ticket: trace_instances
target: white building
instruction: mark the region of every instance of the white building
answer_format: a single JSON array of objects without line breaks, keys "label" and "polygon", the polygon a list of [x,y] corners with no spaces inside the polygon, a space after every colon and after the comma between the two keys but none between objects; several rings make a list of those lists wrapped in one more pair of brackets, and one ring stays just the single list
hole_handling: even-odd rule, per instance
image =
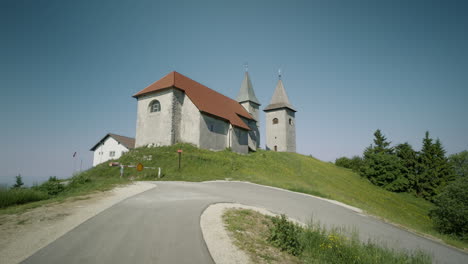
[{"label": "white building", "polygon": [[[241,88],[240,97],[247,110],[238,102],[215,91],[179,73],[174,71],[134,95],[137,100],[137,117],[135,146],[139,147],[148,145],[163,146],[171,145],[179,142],[190,143],[200,148],[215,150],[222,150],[229,148],[238,153],[248,153],[249,149],[255,151],[258,145],[257,134],[258,128],[254,110],[249,108],[252,104],[258,111],[259,101],[250,102],[252,98],[241,96],[243,93]],[[245,81],[248,85],[244,88],[248,95],[254,93],[247,73]]]},{"label": "white building", "polygon": [[117,159],[121,157],[123,153],[124,153],[135,147],[135,139],[131,138],[110,133],[109,133],[101,139],[98,143],[94,145],[91,149],[94,153],[93,166],[100,164],[107,161]]}]

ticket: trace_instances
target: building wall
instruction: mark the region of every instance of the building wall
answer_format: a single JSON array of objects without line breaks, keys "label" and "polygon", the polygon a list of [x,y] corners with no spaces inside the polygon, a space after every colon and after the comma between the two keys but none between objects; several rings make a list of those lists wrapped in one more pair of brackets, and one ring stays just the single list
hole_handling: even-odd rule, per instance
[{"label": "building wall", "polygon": [[248,132],[245,130],[235,127],[230,126],[233,128],[230,131],[231,144],[230,145],[232,151],[244,154],[247,154],[249,150],[248,143]]},{"label": "building wall", "polygon": [[201,148],[213,150],[223,150],[227,148],[228,138],[228,133],[230,124],[228,122],[203,114],[201,114],[200,130],[199,131],[200,135],[199,146]]},{"label": "building wall", "polygon": [[[269,150],[275,150],[275,146],[277,147],[277,151],[288,152],[296,152],[295,120],[295,113],[287,109],[279,109],[275,110],[266,112],[266,148]],[[273,124],[273,119],[278,118],[278,124]],[[289,119],[291,119],[291,124],[289,124]]]},{"label": "building wall", "polygon": [[[113,138],[112,137],[108,137],[105,141],[96,148],[94,152],[93,162],[93,166],[95,166],[101,163],[111,160],[120,158],[123,153],[129,151],[126,147],[122,145]],[[115,156],[111,157],[109,153],[114,150]]]},{"label": "building wall", "polygon": [[180,133],[179,131],[180,137],[178,142],[183,142],[193,144],[200,148],[200,130],[199,130],[201,119],[202,119],[200,111],[198,109],[189,98],[185,94],[181,92],[182,96],[184,97],[182,101],[181,115],[180,122],[181,120],[180,127]]},{"label": "building wall", "polygon": [[[289,152],[296,152],[296,131],[295,116],[295,112],[292,111],[288,109],[286,109],[286,121],[287,139],[286,137],[287,144],[286,151]],[[291,119],[291,124],[289,124],[289,119]]]},{"label": "building wall", "polygon": [[260,127],[259,118],[259,105],[253,103],[249,101],[241,103],[241,104],[255,120],[255,121],[248,120],[244,118],[241,119],[248,125],[251,130],[247,133],[249,133],[248,138],[249,142],[248,143],[250,149],[254,151],[258,148],[260,147],[260,136],[259,125]]},{"label": "building wall", "polygon": [[[174,99],[174,89],[167,89],[165,90],[159,91],[148,95],[139,97],[137,103],[137,113],[136,136],[135,148],[136,147],[144,146],[149,144],[164,145],[169,145],[173,144],[175,138],[173,125]],[[161,111],[151,113],[149,107],[150,103],[155,99],[159,101],[161,106]]]}]

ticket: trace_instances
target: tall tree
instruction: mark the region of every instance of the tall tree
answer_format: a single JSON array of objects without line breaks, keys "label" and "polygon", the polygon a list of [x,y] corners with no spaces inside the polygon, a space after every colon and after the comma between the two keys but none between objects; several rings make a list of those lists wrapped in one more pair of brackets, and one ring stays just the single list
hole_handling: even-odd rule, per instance
[{"label": "tall tree", "polygon": [[402,171],[403,176],[408,180],[408,191],[416,189],[415,188],[417,173],[418,157],[418,153],[414,150],[410,144],[406,142],[407,143],[400,144],[395,147],[395,155],[399,158],[403,168]]},{"label": "tall tree", "polygon": [[371,145],[369,150],[373,152],[374,153],[378,153],[393,154],[393,148],[390,147],[391,142],[388,142],[387,139],[382,133],[380,129],[377,129],[374,133],[374,146]]},{"label": "tall tree", "polygon": [[448,162],[448,160],[445,156],[445,152],[439,139],[438,138],[434,144],[433,141],[429,136],[429,132],[427,131],[423,140],[423,144],[418,161],[418,174],[416,178],[416,183],[415,185],[417,194],[429,200],[433,200],[433,197],[439,193],[441,188],[442,188],[450,181],[454,179],[454,174]]}]

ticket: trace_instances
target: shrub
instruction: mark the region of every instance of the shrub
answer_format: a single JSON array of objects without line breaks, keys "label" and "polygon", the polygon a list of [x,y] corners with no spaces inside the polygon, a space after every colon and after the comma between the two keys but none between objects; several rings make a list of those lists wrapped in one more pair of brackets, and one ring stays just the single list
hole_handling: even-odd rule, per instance
[{"label": "shrub", "polygon": [[443,233],[449,234],[453,234],[464,240],[468,240],[468,177],[463,177],[450,184],[435,198],[434,202],[437,206],[435,209],[431,210],[430,215],[437,229]]},{"label": "shrub", "polygon": [[65,190],[65,186],[55,177],[50,177],[48,181],[46,182],[45,182],[38,187],[39,190],[45,192],[49,195],[53,196],[57,195]]},{"label": "shrub", "polygon": [[285,251],[295,256],[297,256],[301,254],[303,250],[303,246],[300,242],[300,236],[302,232],[302,228],[295,224],[291,222],[289,222],[284,214],[282,214],[281,217],[276,217],[272,218],[273,225],[270,229],[270,234],[267,240],[275,246],[279,248],[283,251]]},{"label": "shrub", "polygon": [[92,181],[90,177],[86,176],[82,175],[77,175],[73,177],[72,178],[69,184],[71,187],[85,184],[90,183]]},{"label": "shrub", "polygon": [[358,173],[363,164],[363,159],[359,156],[354,156],[350,159],[346,157],[342,157],[335,160],[335,165],[341,167],[342,167],[354,170],[353,171]]}]

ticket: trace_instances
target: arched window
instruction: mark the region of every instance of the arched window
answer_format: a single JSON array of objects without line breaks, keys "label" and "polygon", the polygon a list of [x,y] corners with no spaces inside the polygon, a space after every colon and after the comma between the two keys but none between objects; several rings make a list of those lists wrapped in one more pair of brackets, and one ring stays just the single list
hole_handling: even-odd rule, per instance
[{"label": "arched window", "polygon": [[278,118],[275,118],[272,120],[273,124],[278,124]]},{"label": "arched window", "polygon": [[161,109],[160,102],[157,100],[153,100],[149,105],[150,112],[153,113],[153,112],[157,112],[161,111]]}]

